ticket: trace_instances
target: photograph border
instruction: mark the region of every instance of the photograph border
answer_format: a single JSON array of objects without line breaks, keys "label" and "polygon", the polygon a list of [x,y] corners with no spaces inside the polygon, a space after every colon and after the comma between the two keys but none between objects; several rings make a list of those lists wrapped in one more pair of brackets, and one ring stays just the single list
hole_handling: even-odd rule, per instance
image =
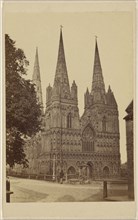
[{"label": "photograph border", "polygon": [[[125,202],[91,202],[79,203],[81,202],[71,202],[73,203],[68,202],[62,203],[63,202],[55,203],[25,203],[27,204],[19,203],[13,203],[7,204],[5,195],[6,193],[6,176],[5,171],[6,157],[5,148],[3,147],[1,155],[2,161],[2,210],[4,219],[65,219],[136,219],[136,203],[137,199],[135,197],[135,201]],[[118,1],[98,1],[96,4],[96,1],[50,1],[52,2],[46,1],[37,1],[37,3],[43,2],[52,4],[56,3],[61,4],[59,3],[80,4],[85,4],[89,3],[95,5],[101,4],[100,7],[103,8],[103,3],[105,8],[107,7],[107,10],[124,11],[131,10],[135,18],[136,14],[136,1],[121,1],[119,4]],[[2,93],[2,105],[1,109],[2,113],[2,121],[1,130],[4,131],[6,130],[5,125],[5,84],[4,73],[1,77],[2,79],[2,83],[1,87]],[[137,184],[136,167],[137,155],[136,142],[136,138],[134,134],[134,152],[135,152],[134,158],[134,162],[135,196],[137,192],[136,182]],[[5,73],[4,66],[5,66],[4,53],[4,35],[2,32],[2,67],[1,72]],[[137,101],[135,105],[136,97],[136,86],[134,81],[134,92],[135,96],[134,100],[134,116],[136,116]],[[136,22],[134,19],[134,34],[133,38],[136,45]],[[5,143],[5,132],[2,132],[2,146],[6,146]],[[4,4],[8,4],[8,0],[2,3],[2,8],[3,18],[4,20]],[[134,66],[136,66],[136,46],[134,49]],[[136,135],[136,123],[133,130]],[[134,80],[136,77],[134,72]],[[27,2],[32,3],[32,0]],[[100,9],[104,11],[106,9]],[[19,2],[22,3],[22,1]]]}]

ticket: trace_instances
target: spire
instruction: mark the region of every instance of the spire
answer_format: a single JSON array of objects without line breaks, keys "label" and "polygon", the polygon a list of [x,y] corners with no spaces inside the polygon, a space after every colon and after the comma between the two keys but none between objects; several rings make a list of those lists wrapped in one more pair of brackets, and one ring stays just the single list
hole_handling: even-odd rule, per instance
[{"label": "spire", "polygon": [[41,82],[40,71],[39,63],[38,52],[38,48],[36,47],[35,61],[34,64],[33,76],[32,78],[33,82],[35,85],[36,92],[38,100],[38,101],[43,107],[42,94]]},{"label": "spire", "polygon": [[96,36],[95,49],[95,55],[94,60],[93,75],[92,86],[92,90],[91,92],[94,97],[94,102],[102,102],[100,101],[105,102],[105,87],[102,73],[102,69],[100,59],[98,47],[97,38]]},{"label": "spire", "polygon": [[[35,78],[39,76],[40,78],[40,74],[36,74],[37,71],[38,73],[39,65],[38,52],[38,47],[36,47],[36,52],[35,56],[34,69],[33,76],[33,80],[35,80],[38,78]],[[35,70],[36,68],[36,72]],[[40,72],[40,71],[39,70],[39,72]]]},{"label": "spire", "polygon": [[57,62],[55,77],[54,82],[54,86],[56,87],[57,85],[60,86],[61,91],[62,95],[66,93],[67,96],[71,95],[70,94],[70,89],[68,77],[66,63],[64,49],[63,39],[62,30],[62,25],[60,28],[60,35],[59,46]]},{"label": "spire", "polygon": [[[94,63],[95,71],[98,70],[102,71],[100,59],[99,53],[97,40],[97,36],[95,36],[95,58]],[[98,68],[97,69],[97,67],[98,67]]]}]

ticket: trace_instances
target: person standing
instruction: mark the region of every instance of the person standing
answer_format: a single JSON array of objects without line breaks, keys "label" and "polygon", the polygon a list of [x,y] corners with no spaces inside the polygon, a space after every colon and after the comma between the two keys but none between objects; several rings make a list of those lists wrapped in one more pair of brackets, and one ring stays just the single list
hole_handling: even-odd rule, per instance
[{"label": "person standing", "polygon": [[63,182],[64,173],[63,170],[61,170],[60,175],[60,184],[64,183]]}]

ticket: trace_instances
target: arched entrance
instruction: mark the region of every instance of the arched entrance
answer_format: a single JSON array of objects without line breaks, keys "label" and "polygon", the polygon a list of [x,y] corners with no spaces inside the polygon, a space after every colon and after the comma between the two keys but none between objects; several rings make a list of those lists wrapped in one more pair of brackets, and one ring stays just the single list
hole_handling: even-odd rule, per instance
[{"label": "arched entrance", "polygon": [[87,165],[87,177],[90,179],[92,179],[93,175],[93,164],[90,162],[88,162]]},{"label": "arched entrance", "polygon": [[68,179],[75,178],[76,174],[76,171],[74,167],[72,166],[70,166],[67,171],[67,173]]},{"label": "arched entrance", "polygon": [[72,166],[71,165],[68,169],[67,173],[70,174],[76,174],[76,171],[74,167]]},{"label": "arched entrance", "polygon": [[108,178],[109,176],[109,169],[106,165],[103,169],[103,177]]}]

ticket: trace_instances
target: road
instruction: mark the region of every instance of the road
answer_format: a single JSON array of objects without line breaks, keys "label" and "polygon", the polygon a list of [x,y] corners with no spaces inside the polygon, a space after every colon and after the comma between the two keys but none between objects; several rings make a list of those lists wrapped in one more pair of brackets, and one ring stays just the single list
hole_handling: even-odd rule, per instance
[{"label": "road", "polygon": [[[11,187],[11,191],[15,192],[11,196],[11,203],[14,202],[72,202],[97,201],[103,201],[103,198],[102,183],[97,183],[81,185],[75,184],[76,185],[66,184],[62,184],[44,181],[39,180],[25,179],[10,177]],[[126,195],[126,185],[119,185],[115,186],[108,186],[111,195],[116,195],[122,196]]]}]

